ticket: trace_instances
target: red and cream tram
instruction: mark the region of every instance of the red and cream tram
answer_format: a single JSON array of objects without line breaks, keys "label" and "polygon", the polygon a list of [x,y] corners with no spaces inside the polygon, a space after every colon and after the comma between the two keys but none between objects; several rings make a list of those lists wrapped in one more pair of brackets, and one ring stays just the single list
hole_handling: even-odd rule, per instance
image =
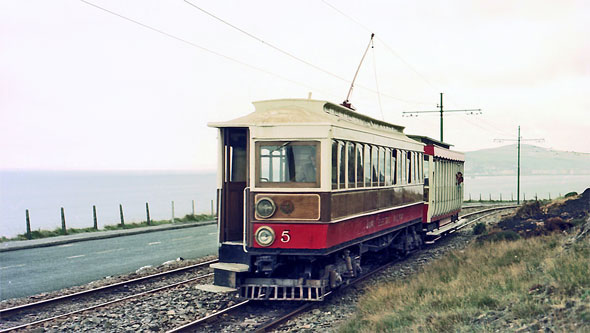
[{"label": "red and cream tram", "polygon": [[[230,121],[208,124],[219,129],[218,212],[219,262],[213,264],[216,286],[239,289],[241,297],[252,299],[283,300],[322,300],[325,292],[361,274],[361,259],[365,254],[381,252],[403,254],[420,247],[428,228],[423,227],[424,216],[434,229],[446,218],[455,216],[460,208],[461,189],[452,188],[446,180],[434,183],[438,176],[458,169],[445,164],[446,156],[439,151],[452,152],[439,143],[429,145],[406,136],[402,127],[368,117],[343,106],[324,101],[305,99],[285,99],[255,102],[255,112]],[[430,182],[425,191],[430,194],[426,207],[424,201],[424,169]]]}]

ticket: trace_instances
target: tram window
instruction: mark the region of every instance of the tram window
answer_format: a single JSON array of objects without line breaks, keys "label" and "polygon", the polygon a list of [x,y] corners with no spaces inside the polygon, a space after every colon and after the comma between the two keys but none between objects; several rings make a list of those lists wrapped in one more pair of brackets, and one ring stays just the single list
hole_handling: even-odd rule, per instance
[{"label": "tram window", "polygon": [[417,154],[418,153],[414,152],[412,154],[412,159],[413,163],[412,164],[413,170],[412,174],[414,183],[418,182],[418,178],[417,165],[418,165],[417,158],[416,159]]},{"label": "tram window", "polygon": [[355,188],[356,181],[355,176],[356,178],[355,167],[356,163],[355,158],[356,160],[355,151],[356,153],[355,144],[351,142],[347,142],[347,173],[348,187],[351,188]]},{"label": "tram window", "polygon": [[[247,141],[247,130],[243,129],[228,129],[226,138],[223,140],[226,140],[226,154],[229,153],[227,157],[227,161],[229,168],[225,170],[225,181],[238,182],[246,182],[247,174],[247,159],[246,155]],[[227,152],[228,148],[230,152]]]},{"label": "tram window", "polygon": [[397,183],[397,178],[398,162],[397,155],[398,157],[397,150],[398,149],[393,149],[392,154],[392,182],[395,186]]},{"label": "tram window", "polygon": [[424,155],[423,172],[424,180],[424,184],[425,186],[429,186],[429,166],[430,168],[429,161],[429,157],[428,155]]},{"label": "tram window", "polygon": [[406,167],[406,168],[408,171],[408,184],[412,183],[412,153],[413,152],[409,151],[407,156],[408,156]]},{"label": "tram window", "polygon": [[400,184],[404,185],[404,183],[405,185],[407,180],[406,176],[407,172],[406,166],[407,162],[407,156],[405,151],[404,150],[400,150]]},{"label": "tram window", "polygon": [[365,187],[370,187],[371,185],[371,149],[370,145],[365,144],[364,147],[365,152],[364,153],[364,159],[365,163],[364,167],[365,183]]},{"label": "tram window", "polygon": [[356,150],[357,154],[356,159],[356,164],[357,162],[356,169],[357,174],[356,177],[357,187],[363,187],[364,175],[364,171],[363,167],[364,163],[363,156],[363,145],[357,142],[356,146]]},{"label": "tram window", "polygon": [[371,146],[371,163],[372,167],[371,178],[371,186],[375,187],[378,186],[378,166],[379,168],[378,160],[378,156],[379,148],[375,146]]},{"label": "tram window", "polygon": [[[318,169],[316,163],[319,158],[319,143],[315,142],[257,142],[257,186],[271,186],[272,183],[306,183],[311,187],[319,187],[319,181]],[[269,182],[269,185],[264,184]]]},{"label": "tram window", "polygon": [[385,153],[385,186],[390,186],[391,184],[391,150],[390,148],[386,148]]},{"label": "tram window", "polygon": [[340,189],[345,188],[346,172],[345,148],[345,147],[343,142],[339,142],[338,148],[339,162],[338,160],[339,166],[339,187]]},{"label": "tram window", "polygon": [[420,155],[421,165],[421,169],[420,167],[421,173],[421,181],[424,182],[424,155],[422,152]]},{"label": "tram window", "polygon": [[338,142],[333,140],[332,145],[332,175],[332,189],[337,189],[338,187],[338,175],[337,170],[338,172]]},{"label": "tram window", "polygon": [[380,182],[380,186],[385,186],[386,172],[386,160],[387,148],[383,147],[380,147],[380,153],[379,157],[380,161],[379,160],[380,166],[379,170],[380,174],[379,178]]}]

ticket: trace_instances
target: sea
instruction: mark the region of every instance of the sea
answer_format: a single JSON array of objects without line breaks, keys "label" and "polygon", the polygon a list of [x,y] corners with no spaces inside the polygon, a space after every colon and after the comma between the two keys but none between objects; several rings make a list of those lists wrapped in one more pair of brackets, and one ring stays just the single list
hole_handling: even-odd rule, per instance
[{"label": "sea", "polygon": [[[181,217],[192,213],[194,200],[196,213],[211,213],[211,204],[216,205],[216,177],[214,172],[128,171],[0,171],[0,236],[13,237],[26,232],[25,210],[29,210],[31,230],[52,230],[61,226],[61,210],[63,206],[67,228],[84,228],[93,226],[93,205],[96,206],[98,227],[120,223],[119,204],[123,209],[125,223],[146,221],[146,203],[149,203],[150,217],[155,220],[170,219],[172,215],[172,202],[174,202],[174,217]],[[580,193],[590,186],[590,175],[523,175],[520,180],[521,192],[521,199],[552,198],[574,191]],[[466,175],[464,185],[464,199],[481,200],[503,200],[516,199],[516,176],[472,176]]]},{"label": "sea", "polygon": [[172,202],[174,202],[174,216],[178,218],[193,213],[193,200],[196,214],[211,213],[211,204],[216,205],[216,179],[215,172],[206,173],[159,171],[0,171],[0,236],[11,237],[26,233],[26,210],[29,210],[31,230],[51,230],[61,227],[61,208],[63,207],[67,228],[84,228],[93,226],[93,205],[96,206],[98,227],[120,223],[120,205],[122,206],[125,223],[146,221],[146,203],[149,203],[150,219],[155,220],[172,219]]}]

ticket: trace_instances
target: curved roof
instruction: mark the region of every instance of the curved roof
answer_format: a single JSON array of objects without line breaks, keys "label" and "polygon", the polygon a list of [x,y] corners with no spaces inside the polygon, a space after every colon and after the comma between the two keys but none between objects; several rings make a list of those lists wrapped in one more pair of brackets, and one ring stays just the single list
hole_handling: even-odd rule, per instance
[{"label": "curved roof", "polygon": [[404,127],[392,124],[363,115],[345,107],[327,101],[307,99],[279,99],[254,102],[255,111],[245,116],[224,122],[217,122],[209,123],[208,126],[213,127],[238,127],[261,126],[284,125],[288,124],[293,126],[300,125],[323,124],[357,129],[361,127],[389,133],[403,134]]}]

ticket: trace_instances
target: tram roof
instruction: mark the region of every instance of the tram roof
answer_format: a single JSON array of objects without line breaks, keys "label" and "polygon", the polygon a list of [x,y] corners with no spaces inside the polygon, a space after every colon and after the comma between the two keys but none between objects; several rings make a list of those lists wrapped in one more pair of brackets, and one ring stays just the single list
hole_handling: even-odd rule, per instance
[{"label": "tram roof", "polygon": [[415,140],[423,143],[427,145],[434,145],[442,147],[448,149],[454,145],[440,141],[426,136],[414,135],[406,135],[409,137]]},{"label": "tram roof", "polygon": [[326,101],[321,100],[303,99],[279,99],[275,100],[270,100],[253,102],[255,107],[255,111],[245,116],[224,122],[212,122],[207,126],[220,128],[227,127],[270,126],[274,125],[300,125],[321,124],[342,126],[343,122],[382,131],[403,134],[404,127],[383,121],[361,114],[343,106]]}]

